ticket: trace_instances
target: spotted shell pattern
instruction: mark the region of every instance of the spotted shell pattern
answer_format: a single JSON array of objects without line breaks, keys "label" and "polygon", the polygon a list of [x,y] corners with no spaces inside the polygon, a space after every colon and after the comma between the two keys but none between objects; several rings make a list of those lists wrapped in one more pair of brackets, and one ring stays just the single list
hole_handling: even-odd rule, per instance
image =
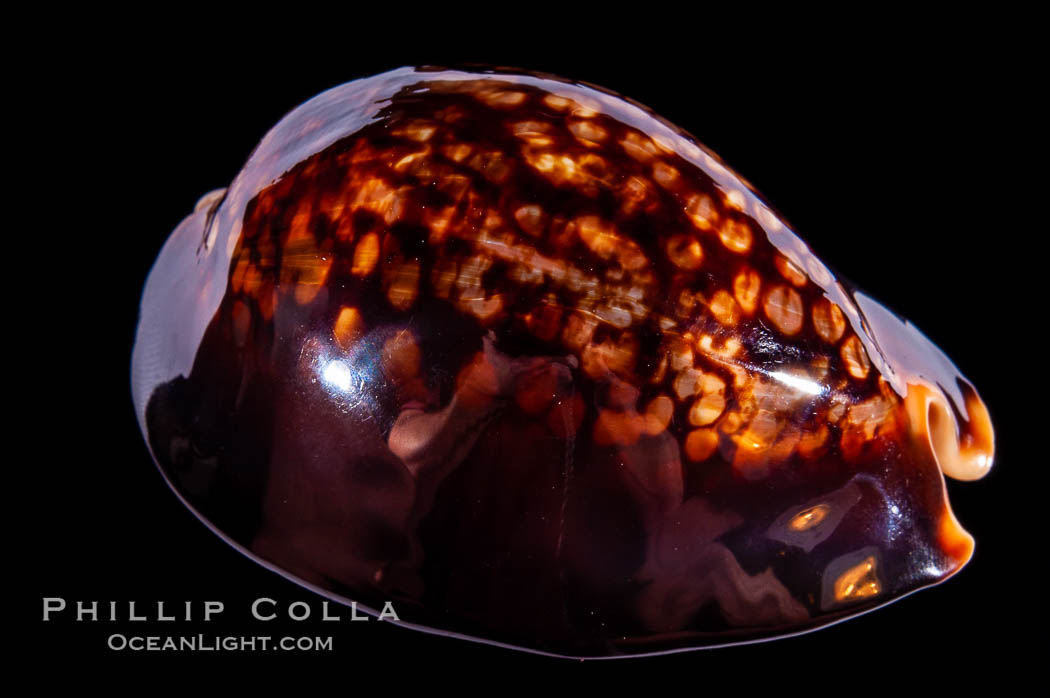
[{"label": "spotted shell pattern", "polygon": [[994,446],[988,414],[973,388],[917,329],[837,278],[758,194],[692,137],[628,100],[597,88],[519,71],[463,71],[405,68],[331,89],[297,108],[268,133],[229,188],[207,196],[171,236],[147,281],[133,362],[133,390],[140,422],[154,456],[172,487],[201,518],[236,547],[327,596],[379,608],[390,600],[405,624],[532,651],[579,657],[632,655],[749,641],[812,629],[945,579],[967,563],[974,543],[949,510],[942,474],[974,480],[990,468]]}]

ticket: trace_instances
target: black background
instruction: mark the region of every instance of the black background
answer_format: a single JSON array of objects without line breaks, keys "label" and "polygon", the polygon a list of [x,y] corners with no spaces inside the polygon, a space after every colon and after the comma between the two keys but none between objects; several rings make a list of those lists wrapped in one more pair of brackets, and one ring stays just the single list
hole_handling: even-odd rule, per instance
[{"label": "black background", "polygon": [[[746,14],[728,25],[649,11],[611,32],[585,20],[498,22],[488,28],[407,32],[402,16],[388,25],[358,23],[257,35],[245,29],[220,31],[203,22],[170,40],[118,32],[55,39],[46,52],[57,62],[42,73],[25,111],[43,135],[29,140],[37,166],[28,253],[20,253],[23,295],[39,327],[21,332],[15,344],[28,431],[11,439],[33,449],[10,467],[30,480],[14,498],[28,509],[10,534],[25,550],[29,587],[18,606],[31,630],[21,650],[58,661],[136,668],[246,665],[263,677],[290,666],[406,681],[480,683],[480,667],[511,677],[578,676],[594,683],[639,676],[673,682],[715,677],[747,682],[772,679],[787,686],[850,676],[863,683],[900,685],[904,671],[916,670],[939,682],[985,667],[992,652],[1019,662],[1020,630],[1043,613],[1019,504],[1034,448],[1014,417],[1024,403],[1017,379],[1033,356],[1018,348],[1019,318],[1044,301],[1025,290],[1027,237],[1036,234],[1015,215],[1036,216],[1015,164],[1030,148],[1020,116],[1030,67],[1012,30],[975,21],[950,27],[938,17],[918,25],[898,18],[822,18],[826,25],[756,27]],[[539,657],[406,630],[381,623],[320,623],[320,598],[246,559],[207,530],[173,495],[154,466],[137,427],[130,396],[130,356],[141,286],[163,241],[202,193],[228,184],[265,131],[300,102],[336,84],[407,64],[460,64],[469,61],[524,67],[599,84],[639,101],[697,136],[768,198],[825,261],[920,327],[978,388],[990,409],[998,437],[997,467],[980,483],[948,482],[955,514],[978,542],[971,564],[945,584],[831,628],[771,643],[642,659],[583,663]],[[106,650],[106,638],[113,632],[148,634],[333,635],[334,652],[314,654],[136,654]],[[153,605],[220,599],[227,611],[214,623],[99,623],[40,620],[44,596]],[[258,623],[248,615],[251,600],[309,601],[315,615],[307,622]]]}]

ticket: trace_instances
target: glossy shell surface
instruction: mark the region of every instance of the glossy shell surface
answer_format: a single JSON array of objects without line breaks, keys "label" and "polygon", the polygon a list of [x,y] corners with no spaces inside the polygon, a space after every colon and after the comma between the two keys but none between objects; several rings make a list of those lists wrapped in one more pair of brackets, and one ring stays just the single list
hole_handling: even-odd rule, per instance
[{"label": "glossy shell surface", "polygon": [[916,328],[836,277],[763,199],[696,140],[638,105],[595,87],[523,72],[402,69],[333,88],[295,109],[267,134],[229,188],[204,197],[167,241],[146,283],[132,364],[135,407],[150,449],[171,486],[195,513],[240,550],[321,593],[378,609],[390,601],[405,624],[538,652],[584,657],[642,654],[771,638],[825,625],[947,578],[968,562],[974,543],[950,512],[943,476],[976,480],[992,465],[993,437],[989,417],[975,390]]}]

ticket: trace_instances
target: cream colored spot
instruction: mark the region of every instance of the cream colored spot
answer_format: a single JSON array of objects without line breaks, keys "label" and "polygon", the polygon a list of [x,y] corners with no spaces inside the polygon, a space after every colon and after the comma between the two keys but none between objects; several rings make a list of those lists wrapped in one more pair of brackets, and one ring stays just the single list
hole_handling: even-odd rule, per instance
[{"label": "cream colored spot", "polygon": [[742,191],[733,189],[726,193],[727,204],[731,207],[737,209],[735,210],[743,211],[746,205],[744,193]]},{"label": "cream colored spot", "polygon": [[852,431],[863,436],[863,438],[869,439],[873,438],[878,428],[891,417],[890,410],[891,406],[880,394],[850,406],[847,412],[846,422],[850,429],[844,431],[843,440]]},{"label": "cream colored spot", "polygon": [[717,223],[718,219],[718,214],[712,201],[711,197],[705,194],[693,194],[687,200],[685,210],[686,213],[695,226],[701,230],[708,231],[712,230]]},{"label": "cream colored spot", "polygon": [[[425,158],[428,150],[424,150],[414,153],[405,156],[396,162],[392,167],[395,171],[404,172],[409,168],[418,163]],[[341,214],[341,206],[337,205],[331,208],[326,208],[333,219],[337,217]]]},{"label": "cream colored spot", "polygon": [[742,310],[749,315],[753,313],[757,307],[761,285],[761,277],[755,270],[746,269],[737,274],[734,280],[734,295]]},{"label": "cream colored spot", "polygon": [[524,320],[531,331],[543,341],[552,341],[561,328],[561,323],[563,310],[558,304],[558,298],[552,293],[548,293],[541,306],[536,310],[525,315]]},{"label": "cream colored spot", "polygon": [[738,457],[743,455],[746,460],[749,454],[764,450],[770,447],[776,438],[778,431],[778,423],[774,414],[766,410],[759,410],[755,415],[744,432],[736,438],[739,448],[743,453],[738,453]]},{"label": "cream colored spot", "polygon": [[281,264],[281,284],[295,283],[294,295],[298,304],[305,305],[313,301],[325,283],[333,261],[329,239],[320,249],[316,244],[312,234],[307,231],[306,227],[296,228],[293,220],[293,229],[284,245]]},{"label": "cream colored spot", "polygon": [[525,162],[557,185],[568,183],[582,188],[583,192],[592,196],[597,194],[599,185],[609,186],[610,180],[607,163],[599,156],[593,153],[583,153],[576,159],[568,155],[559,155],[527,147],[522,150]]},{"label": "cream colored spot", "polygon": [[874,556],[869,556],[860,563],[848,569],[838,576],[834,584],[834,600],[841,602],[850,600],[867,598],[879,594],[881,590],[880,584],[876,574],[876,562]]},{"label": "cream colored spot", "polygon": [[360,276],[367,276],[374,270],[379,254],[379,241],[378,236],[374,233],[369,233],[360,239],[355,248],[351,272],[355,275]]},{"label": "cream colored spot", "polygon": [[372,178],[365,181],[358,190],[352,204],[353,208],[369,210],[382,217],[388,225],[397,221],[403,213],[405,201],[405,189],[395,190],[382,180],[377,178]]},{"label": "cream colored spot", "polygon": [[752,233],[750,228],[747,223],[730,220],[727,220],[719,230],[719,235],[725,247],[731,251],[738,253],[745,253],[750,249],[752,242]]},{"label": "cream colored spot", "polygon": [[301,305],[306,305],[312,302],[320,291],[324,282],[324,277],[328,275],[329,266],[318,267],[316,271],[324,276],[311,278],[306,278],[300,277],[299,282],[295,284],[295,302]]},{"label": "cream colored spot", "polygon": [[399,129],[392,131],[393,135],[407,138],[419,142],[426,142],[432,137],[436,130],[435,124],[421,120],[415,121]]},{"label": "cream colored spot", "polygon": [[652,140],[665,154],[673,154],[675,151],[673,139],[658,131],[652,134]]},{"label": "cream colored spot", "polygon": [[824,264],[815,256],[810,253],[806,259],[806,265],[809,275],[819,287],[826,288],[832,280],[830,272]]},{"label": "cream colored spot", "polygon": [[550,108],[559,111],[563,111],[570,107],[573,103],[573,101],[567,98],[558,95],[548,94],[543,99],[543,103]]},{"label": "cream colored spot", "polygon": [[635,443],[648,426],[647,421],[644,417],[635,413],[624,413],[612,410],[600,409],[595,425],[593,434],[594,442],[599,445],[613,445],[628,446]]},{"label": "cream colored spot", "polygon": [[702,426],[707,425],[715,421],[721,414],[725,408],[726,402],[723,394],[716,392],[706,393],[699,399],[695,401],[689,413],[688,418],[691,424],[695,426]]},{"label": "cream colored spot", "polygon": [[444,241],[457,214],[457,210],[455,206],[448,206],[444,207],[424,208],[423,215],[424,224],[429,227],[430,231],[428,237],[428,242],[432,244],[439,244]]},{"label": "cream colored spot", "polygon": [[434,117],[446,123],[454,123],[465,117],[465,113],[459,106],[452,105],[436,112]]},{"label": "cream colored spot", "polygon": [[826,504],[820,504],[808,508],[795,515],[788,523],[788,528],[794,531],[804,531],[812,528],[825,519],[830,510],[830,506]]},{"label": "cream colored spot", "polygon": [[479,297],[475,298],[462,298],[460,305],[469,312],[473,314],[481,320],[486,321],[496,316],[503,307],[502,295],[496,294],[488,298]]},{"label": "cream colored spot", "polygon": [[535,237],[541,236],[545,229],[545,217],[542,208],[538,205],[533,204],[519,207],[514,211],[514,218],[525,232]]},{"label": "cream colored spot", "polygon": [[778,218],[763,204],[759,203],[756,205],[757,213],[757,218],[760,224],[768,231],[775,233],[779,231],[782,225]]},{"label": "cream colored spot", "polygon": [[459,274],[459,270],[455,259],[450,258],[439,260],[435,265],[431,273],[431,283],[436,295],[441,298],[448,299],[450,295],[451,289]]},{"label": "cream colored spot", "polygon": [[492,264],[492,260],[488,256],[481,254],[477,254],[464,261],[461,267],[459,275],[456,281],[456,286],[462,290],[464,296],[475,298],[483,296],[481,289],[481,283],[482,277]]},{"label": "cream colored spot", "polygon": [[526,94],[522,92],[507,90],[487,90],[489,91],[478,92],[477,97],[491,107],[500,108],[511,108],[516,107],[522,104],[526,98]]},{"label": "cream colored spot", "polygon": [[712,373],[703,373],[700,379],[700,383],[698,392],[702,393],[702,397],[695,401],[688,415],[689,422],[696,426],[705,426],[715,421],[722,413],[726,406],[725,391],[726,385],[723,379]]},{"label": "cream colored spot", "polygon": [[842,359],[850,375],[859,380],[865,379],[868,375],[870,368],[870,361],[862,343],[856,335],[851,335],[842,345],[840,353]]},{"label": "cream colored spot", "polygon": [[820,453],[829,436],[829,431],[826,425],[822,424],[816,430],[806,431],[802,433],[798,446],[799,453],[805,458],[812,458]]},{"label": "cream colored spot", "polygon": [[615,253],[620,242],[620,238],[609,225],[596,216],[584,216],[576,219],[578,233],[581,239],[594,253],[603,258],[609,258]]},{"label": "cream colored spot", "polygon": [[658,147],[649,139],[633,131],[629,131],[620,142],[620,143],[627,155],[636,160],[643,162],[649,162],[660,153]]},{"label": "cream colored spot", "polygon": [[627,215],[632,215],[646,200],[649,196],[649,185],[645,179],[637,176],[632,176],[627,179],[620,188],[620,197],[622,201],[622,210]]},{"label": "cream colored spot", "polygon": [[692,310],[696,303],[696,298],[689,290],[682,290],[679,295],[675,310],[677,317],[683,320],[690,318]]},{"label": "cream colored spot", "polygon": [[349,350],[356,339],[361,336],[364,330],[364,323],[360,313],[355,307],[343,306],[336,320],[333,330],[334,337],[338,345],[345,351]]},{"label": "cream colored spot", "polygon": [[620,329],[624,329],[630,326],[632,322],[632,317],[629,311],[623,308],[610,304],[604,304],[595,309],[596,316],[603,321]]},{"label": "cream colored spot", "polygon": [[415,301],[418,291],[418,284],[420,268],[419,261],[411,260],[399,266],[392,274],[387,292],[387,297],[392,306],[396,309],[402,311],[408,310]]},{"label": "cream colored spot", "polygon": [[661,384],[665,380],[668,363],[668,358],[666,354],[661,358],[660,362],[650,378],[650,383],[657,385]]},{"label": "cream colored spot", "polygon": [[787,335],[797,334],[803,326],[804,314],[804,309],[801,297],[796,290],[780,285],[775,287],[766,294],[763,306],[766,316],[781,332]]},{"label": "cream colored spot", "polygon": [[597,319],[592,316],[578,313],[573,313],[568,320],[562,335],[563,341],[567,347],[577,353],[581,352],[586,345],[590,342],[598,323]]},{"label": "cream colored spot", "polygon": [[585,120],[575,120],[570,122],[568,127],[570,131],[578,141],[587,146],[592,147],[598,147],[608,136],[608,132],[601,126],[591,121]]},{"label": "cream colored spot", "polygon": [[553,143],[553,139],[550,135],[553,129],[551,125],[543,122],[529,121],[515,123],[511,127],[514,135],[533,146],[545,146]]},{"label": "cream colored spot", "polygon": [[736,356],[743,347],[742,343],[735,337],[726,337],[721,346],[716,346],[713,339],[710,335],[704,334],[698,339],[697,344],[698,349],[703,353],[709,356],[713,357],[721,363]]},{"label": "cream colored spot", "polygon": [[702,150],[694,142],[687,140],[681,140],[679,143],[685,157],[690,160],[694,161],[700,158],[702,154]]},{"label": "cream colored spot", "polygon": [[835,344],[841,338],[846,326],[845,318],[837,305],[826,299],[821,299],[814,304],[812,311],[812,318],[815,330],[824,341],[830,344]]},{"label": "cream colored spot", "polygon": [[249,264],[245,269],[243,285],[243,291],[246,295],[254,297],[259,293],[263,280],[263,274],[259,267],[253,264]]},{"label": "cream colored spot", "polygon": [[670,363],[672,370],[676,372],[680,371],[688,367],[692,367],[694,360],[694,353],[689,343],[681,339],[676,339],[672,341],[669,349]]},{"label": "cream colored spot", "polygon": [[726,386],[725,381],[718,376],[712,373],[704,373],[702,378],[701,385],[702,389],[705,394],[714,393],[724,393]]},{"label": "cream colored spot", "polygon": [[476,153],[469,161],[468,166],[482,174],[488,180],[498,184],[503,182],[510,173],[510,165],[507,159],[502,152],[493,150]]},{"label": "cream colored spot", "polygon": [[585,373],[589,376],[596,379],[606,375],[609,371],[625,377],[632,371],[637,354],[637,340],[625,333],[618,341],[608,339],[598,344],[590,343],[582,350],[581,365]]},{"label": "cream colored spot", "polygon": [[694,368],[690,367],[685,369],[678,374],[673,382],[672,388],[680,400],[684,400],[699,393],[702,385],[701,380],[701,372]]},{"label": "cream colored spot", "polygon": [[599,113],[600,107],[599,103],[583,95],[578,95],[571,111],[572,116],[582,119],[591,119]]},{"label": "cream colored spot", "polygon": [[653,179],[663,187],[669,189],[675,186],[680,177],[680,173],[676,168],[661,161],[657,161],[653,166]]},{"label": "cream colored spot", "polygon": [[723,434],[734,434],[743,426],[743,420],[741,414],[737,411],[729,411],[724,417],[718,428]]},{"label": "cream colored spot", "polygon": [[833,424],[837,424],[843,417],[846,414],[847,406],[844,400],[840,395],[837,394],[832,397],[832,403],[829,408],[827,414],[827,421]]},{"label": "cream colored spot", "polygon": [[434,185],[438,190],[448,195],[456,204],[472,193],[473,184],[470,177],[463,175],[448,173],[437,180]]},{"label": "cream colored spot", "polygon": [[686,438],[683,448],[688,459],[694,462],[700,462],[706,460],[711,457],[714,453],[718,444],[718,433],[713,429],[697,429],[690,432]]},{"label": "cream colored spot", "polygon": [[[333,223],[338,221],[342,217],[348,203],[345,190],[339,189],[327,191],[322,194],[319,204],[319,211],[327,214],[329,218]],[[427,149],[421,151],[407,156],[401,160],[414,159],[423,156]]]},{"label": "cream colored spot", "polygon": [[622,267],[627,270],[633,272],[637,272],[649,264],[649,260],[639,246],[629,239],[624,239],[618,251],[618,259]]},{"label": "cream colored spot", "polygon": [[736,325],[739,319],[739,308],[736,302],[730,294],[724,290],[720,290],[715,293],[709,305],[710,310],[717,321],[724,326],[732,326]]},{"label": "cream colored spot", "polygon": [[471,145],[460,143],[446,146],[441,150],[445,156],[457,163],[464,161],[468,157],[469,157],[473,150]]},{"label": "cream colored spot", "polygon": [[250,263],[250,256],[245,250],[239,257],[231,279],[231,284],[232,288],[235,293],[240,293],[243,287],[245,279]]},{"label": "cream colored spot", "polygon": [[785,279],[794,285],[800,287],[805,285],[807,281],[806,275],[798,266],[782,255],[775,256],[775,264],[778,270]]},{"label": "cream colored spot", "polygon": [[703,257],[703,251],[698,240],[693,236],[681,234],[671,236],[666,245],[666,251],[670,261],[680,268],[691,271],[698,269],[701,265]]},{"label": "cream colored spot", "polygon": [[660,395],[650,401],[646,408],[645,419],[645,432],[654,436],[659,434],[666,430],[672,418],[674,409],[674,405],[671,399],[665,395]]}]

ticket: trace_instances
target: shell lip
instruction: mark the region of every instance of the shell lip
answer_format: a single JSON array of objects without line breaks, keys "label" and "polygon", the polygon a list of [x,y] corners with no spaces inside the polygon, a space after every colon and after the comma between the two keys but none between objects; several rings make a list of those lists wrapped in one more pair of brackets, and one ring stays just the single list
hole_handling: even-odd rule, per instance
[{"label": "shell lip", "polygon": [[995,446],[994,431],[988,409],[971,385],[960,377],[957,381],[958,390],[963,394],[964,415],[946,398],[944,390],[921,383],[909,383],[904,405],[915,437],[928,447],[940,469],[946,476],[963,481],[973,481],[983,478],[991,469],[994,459]]}]

